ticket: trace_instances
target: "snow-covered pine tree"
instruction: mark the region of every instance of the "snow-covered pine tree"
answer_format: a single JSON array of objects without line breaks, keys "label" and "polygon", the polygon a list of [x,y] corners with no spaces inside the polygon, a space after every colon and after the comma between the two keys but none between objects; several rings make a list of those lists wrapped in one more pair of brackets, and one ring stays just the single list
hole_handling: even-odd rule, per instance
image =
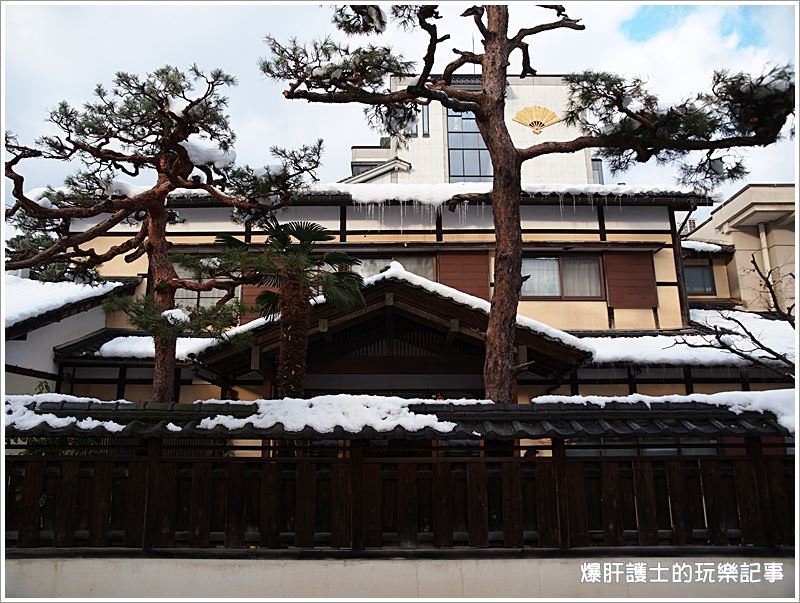
[{"label": "snow-covered pine tree", "polygon": [[[568,76],[570,99],[565,121],[580,127],[583,134],[570,141],[541,143],[524,148],[515,148],[504,120],[506,81],[511,55],[521,56],[521,77],[534,75],[528,40],[539,34],[559,29],[584,30],[579,19],[570,18],[562,5],[541,5],[556,12],[556,20],[509,32],[509,7],[502,5],[472,6],[461,15],[473,21],[483,47],[481,53],[454,49],[454,57],[439,74],[432,74],[440,45],[451,37],[440,33],[437,21],[441,18],[436,5],[390,7],[389,18],[402,28],[422,30],[428,37],[417,67],[389,47],[372,45],[353,48],[326,38],[307,45],[292,41],[285,45],[273,37],[266,37],[270,56],[261,62],[261,69],[268,77],[287,82],[284,97],[324,103],[362,103],[371,124],[400,139],[419,107],[435,101],[452,110],[472,113],[489,151],[494,171],[492,201],[496,238],[493,299],[487,332],[484,383],[487,396],[497,402],[516,403],[513,357],[513,329],[521,287],[521,234],[519,206],[522,163],[539,156],[596,148],[609,161],[612,171],[624,170],[637,162],[655,161],[678,163],[683,183],[707,186],[747,174],[740,157],[726,149],[772,144],[778,138],[789,115],[794,112],[794,72],[788,67],[776,67],[759,76],[721,71],[715,74],[710,90],[672,106],[666,106],[637,79],[630,80],[608,73],[590,71]],[[377,16],[379,5],[353,5],[336,8],[332,24],[349,35],[383,33],[387,16]],[[483,77],[481,90],[467,90],[452,83],[456,71],[470,65],[478,66]],[[387,86],[388,76],[409,77],[408,86],[392,91]]]},{"label": "snow-covered pine tree", "polygon": [[[169,65],[142,77],[124,72],[117,73],[110,90],[98,84],[92,101],[78,108],[62,101],[47,118],[58,133],[38,139],[33,147],[20,144],[12,134],[6,134],[6,177],[12,181],[13,205],[6,210],[6,220],[22,232],[7,242],[6,270],[32,269],[34,276],[48,279],[97,277],[95,269],[101,264],[121,255],[129,262],[145,254],[149,260],[150,295],[140,300],[112,302],[112,306],[126,311],[134,324],[154,334],[155,356],[152,401],[165,402],[173,397],[176,338],[181,333],[194,330],[218,330],[235,318],[236,306],[225,304],[232,299],[235,286],[255,277],[243,270],[238,258],[228,257],[201,266],[196,259],[181,259],[197,272],[198,280],[179,279],[170,256],[166,227],[180,217],[166,204],[171,193],[206,196],[247,216],[261,216],[290,203],[305,181],[313,179],[322,152],[322,141],[294,150],[272,149],[282,166],[274,169],[255,169],[235,166],[231,146],[234,139],[226,112],[227,100],[221,91],[236,83],[234,78],[220,70],[205,72],[194,66],[185,72]],[[29,160],[80,161],[82,169],[66,179],[64,187],[27,190],[20,165]],[[187,312],[175,308],[175,291],[180,288],[194,291],[227,290],[218,308]],[[106,250],[96,251],[91,243],[122,223],[139,225],[131,236]],[[139,186],[120,180],[118,176],[143,179],[147,184]],[[81,220],[89,220],[88,228],[72,228]]]}]

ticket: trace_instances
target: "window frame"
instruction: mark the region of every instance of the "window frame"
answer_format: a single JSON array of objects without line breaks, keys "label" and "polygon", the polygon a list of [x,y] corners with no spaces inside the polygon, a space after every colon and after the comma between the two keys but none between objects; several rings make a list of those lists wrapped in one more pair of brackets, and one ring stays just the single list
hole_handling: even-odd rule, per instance
[{"label": "window frame", "polygon": [[[446,114],[446,132],[448,172],[448,182],[493,182],[493,168],[486,144],[476,126],[470,129],[463,129],[463,121],[475,122],[474,115],[469,112],[460,112],[448,108]],[[466,163],[464,153],[475,151],[478,155],[478,175],[465,175],[464,170]],[[468,134],[477,136],[480,141],[479,145],[466,145],[462,142],[459,146],[451,146],[451,135],[459,135]],[[460,154],[461,174],[453,174],[453,166],[456,162],[451,161],[451,156],[454,152]],[[458,130],[451,129],[450,122],[451,118],[457,118],[462,120],[462,128]],[[484,155],[487,159],[490,173],[485,173],[483,166]],[[472,116],[464,117],[465,113]]]},{"label": "window frame", "polygon": [[[558,260],[559,295],[527,295],[521,292],[520,301],[604,301],[607,299],[605,282],[605,276],[602,255],[593,253],[554,253],[538,254],[526,253],[522,258],[524,270],[524,260],[531,259],[541,258]],[[600,296],[580,296],[566,295],[564,292],[564,272],[563,257],[590,257],[597,260],[598,268],[598,275],[600,282]]]},{"label": "window frame", "polygon": [[[432,261],[432,270],[433,274],[431,280],[438,282],[439,273],[438,264],[438,254],[434,253],[413,252],[398,254],[366,253],[359,253],[357,250],[348,252],[352,255],[362,260],[377,260],[386,259],[387,265],[392,261],[397,261],[404,265],[403,258],[430,258]],[[358,268],[356,265],[352,268]],[[371,277],[362,277],[366,279]]]},{"label": "window frame", "polygon": [[[684,264],[684,283],[686,290],[686,296],[711,297],[717,297],[716,283],[714,271],[713,259],[709,259],[708,264]],[[710,274],[711,292],[703,292],[698,293],[689,291],[689,284],[687,276],[687,268],[702,268],[707,270]]]}]

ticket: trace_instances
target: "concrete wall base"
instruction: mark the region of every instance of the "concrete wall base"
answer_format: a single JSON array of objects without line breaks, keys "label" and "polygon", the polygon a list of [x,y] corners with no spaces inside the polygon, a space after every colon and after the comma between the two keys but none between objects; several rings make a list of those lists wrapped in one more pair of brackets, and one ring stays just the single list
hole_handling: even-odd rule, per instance
[{"label": "concrete wall base", "polygon": [[[10,597],[315,597],[559,597],[794,597],[795,565],[793,559],[722,557],[671,558],[640,557],[636,558],[567,558],[408,560],[322,560],[103,558],[63,558],[7,559],[5,563],[6,595]],[[711,562],[715,565],[726,562],[763,564],[773,562],[783,563],[783,579],[775,582],[742,583],[627,583],[624,570],[619,581],[604,584],[581,583],[581,562],[609,563],[619,561],[624,563],[645,562],[651,569],[659,563],[672,569],[673,563]]]}]

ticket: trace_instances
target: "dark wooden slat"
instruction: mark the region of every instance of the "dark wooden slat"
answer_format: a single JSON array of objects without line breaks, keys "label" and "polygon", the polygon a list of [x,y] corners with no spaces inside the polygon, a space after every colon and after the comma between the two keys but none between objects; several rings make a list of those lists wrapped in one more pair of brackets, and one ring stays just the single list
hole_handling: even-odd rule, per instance
[{"label": "dark wooden slat", "polygon": [[22,501],[18,523],[18,535],[17,546],[24,547],[36,547],[39,541],[39,526],[41,507],[40,505],[45,475],[45,461],[27,461],[24,465],[24,479],[22,491]]},{"label": "dark wooden slat", "polygon": [[702,483],[702,488],[707,520],[707,531],[709,543],[713,545],[720,545],[727,544],[727,528],[724,523],[723,502],[723,496],[721,488],[719,461],[714,459],[700,459]]},{"label": "dark wooden slat", "polygon": [[351,533],[353,528],[351,519],[352,509],[351,470],[349,465],[342,463],[338,463],[331,466],[331,546],[335,548],[346,548],[352,545]]},{"label": "dark wooden slat", "polygon": [[262,467],[261,476],[260,505],[260,528],[260,544],[265,547],[276,548],[280,546],[280,529],[279,525],[281,513],[281,478],[280,474],[281,468],[279,463],[272,461],[265,461]]},{"label": "dark wooden slat", "polygon": [[452,503],[451,499],[452,489],[451,471],[452,467],[450,463],[441,462],[434,464],[433,481],[433,513],[434,545],[438,547],[448,547],[452,545],[453,539],[452,514]]},{"label": "dark wooden slat", "polygon": [[621,515],[621,505],[619,497],[620,492],[619,461],[604,459],[601,463],[602,497],[602,509],[604,533],[604,544],[608,546],[621,546],[623,542],[623,519]]},{"label": "dark wooden slat", "polygon": [[400,544],[401,548],[413,547],[417,541],[418,522],[417,479],[417,463],[399,463],[398,468],[398,511],[397,515]]},{"label": "dark wooden slat", "polygon": [[569,545],[575,547],[589,545],[588,520],[585,480],[584,463],[579,461],[572,461],[567,463],[567,491],[569,507],[568,523],[569,531]]},{"label": "dark wooden slat", "polygon": [[94,468],[92,511],[90,518],[90,537],[89,542],[90,546],[105,546],[108,540],[108,535],[111,499],[111,489],[113,464],[111,462],[97,461]]},{"label": "dark wooden slat", "polygon": [[128,467],[128,474],[126,482],[125,545],[131,547],[141,547],[143,543],[145,512],[145,494],[147,486],[147,467],[145,463],[131,461]]},{"label": "dark wooden slat", "polygon": [[657,544],[657,535],[658,525],[656,513],[655,491],[652,460],[641,459],[633,462],[633,471],[636,505],[636,512],[639,540],[639,544],[645,546],[653,546]]},{"label": "dark wooden slat", "polygon": [[738,459],[734,461],[734,468],[736,495],[740,522],[744,544],[761,546],[765,544],[764,525],[761,518],[761,510],[759,502],[759,490],[752,459]]},{"label": "dark wooden slat", "polygon": [[299,547],[314,547],[314,540],[315,507],[316,489],[316,464],[308,461],[301,461],[297,463],[295,529],[295,545]]},{"label": "dark wooden slat", "polygon": [[552,461],[542,459],[536,461],[535,473],[537,496],[536,495],[539,546],[546,547],[554,547],[558,545],[558,518],[555,497],[555,485],[554,466]]},{"label": "dark wooden slat", "polygon": [[518,548],[523,546],[522,507],[521,464],[514,461],[503,462],[502,474],[503,518],[504,546],[510,548]]},{"label": "dark wooden slat", "polygon": [[555,474],[555,486],[558,523],[558,543],[560,547],[565,548],[569,546],[569,503],[567,494],[568,490],[567,481],[566,452],[564,439],[556,438],[552,440],[552,450]]},{"label": "dark wooden slat", "polygon": [[176,488],[177,476],[177,462],[162,462],[159,467],[160,481],[158,489],[158,497],[155,502],[157,509],[157,530],[155,542],[156,546],[172,547],[175,543]]},{"label": "dark wooden slat", "polygon": [[488,504],[487,481],[487,468],[485,463],[481,462],[467,463],[467,488],[469,495],[467,510],[467,515],[469,538],[469,546],[474,547],[488,547]]},{"label": "dark wooden slat", "polygon": [[78,461],[66,461],[61,464],[61,477],[58,488],[58,495],[56,501],[57,506],[54,523],[54,547],[65,547],[72,546],[74,541],[74,524],[76,509],[78,478],[80,466]]},{"label": "dark wooden slat", "polygon": [[190,545],[193,547],[204,548],[209,546],[210,509],[211,505],[211,463],[200,461],[192,464],[191,493],[191,507],[190,511],[191,523]]},{"label": "dark wooden slat", "polygon": [[680,460],[669,460],[667,464],[667,474],[672,530],[672,544],[676,546],[683,546],[691,542],[691,521],[687,496],[685,465],[686,461]]},{"label": "dark wooden slat", "polygon": [[382,522],[382,468],[380,463],[366,461],[363,465],[363,479],[361,496],[363,496],[362,500],[364,535],[364,545],[368,547],[379,547],[383,545]]},{"label": "dark wooden slat", "polygon": [[241,547],[244,543],[245,521],[244,515],[245,487],[245,463],[237,461],[228,462],[227,471],[227,497],[226,508],[225,541],[226,546],[235,547]]},{"label": "dark wooden slat", "polygon": [[765,473],[771,504],[769,511],[771,513],[775,535],[776,544],[787,545],[794,543],[794,519],[795,511],[787,493],[787,485],[785,475],[785,468],[786,461],[782,459],[771,459],[767,458],[764,463]]}]

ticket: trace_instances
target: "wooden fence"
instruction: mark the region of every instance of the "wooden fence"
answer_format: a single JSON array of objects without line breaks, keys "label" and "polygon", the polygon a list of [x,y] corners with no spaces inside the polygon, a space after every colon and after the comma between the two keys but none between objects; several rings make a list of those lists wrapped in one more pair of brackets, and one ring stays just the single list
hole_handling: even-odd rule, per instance
[{"label": "wooden fence", "polygon": [[764,455],[756,438],[746,454],[682,454],[666,456],[616,455],[571,456],[560,442],[554,442],[551,456],[518,453],[514,456],[488,456],[451,449],[419,455],[380,456],[356,441],[335,449],[330,456],[255,457],[164,454],[159,440],[152,440],[145,456],[108,451],[95,455],[6,456],[6,546],[15,547],[251,548],[348,550],[445,548],[506,548],[625,546],[791,545],[794,541],[794,458],[781,451]]}]

